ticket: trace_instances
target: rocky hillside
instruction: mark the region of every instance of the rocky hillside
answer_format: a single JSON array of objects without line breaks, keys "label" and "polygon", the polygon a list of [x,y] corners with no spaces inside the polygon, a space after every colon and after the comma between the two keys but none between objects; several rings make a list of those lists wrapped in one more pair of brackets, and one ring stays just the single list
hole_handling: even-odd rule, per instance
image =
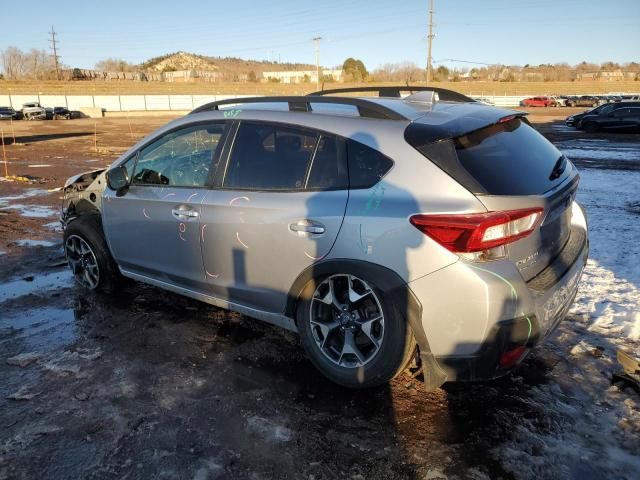
[{"label": "rocky hillside", "polygon": [[280,70],[299,70],[314,69],[315,67],[310,64],[288,63],[248,60],[230,57],[209,57],[181,51],[146,60],[139,66],[143,70],[153,72],[163,72],[181,70],[216,71],[228,73],[248,73],[252,71],[259,76],[263,71]]}]

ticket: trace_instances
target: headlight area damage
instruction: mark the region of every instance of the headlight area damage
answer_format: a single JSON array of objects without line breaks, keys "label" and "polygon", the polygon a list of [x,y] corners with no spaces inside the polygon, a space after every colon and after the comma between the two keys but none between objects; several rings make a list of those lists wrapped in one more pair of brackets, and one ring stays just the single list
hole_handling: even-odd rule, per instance
[{"label": "headlight area damage", "polygon": [[99,169],[80,174],[72,177],[67,180],[63,188],[63,199],[61,217],[60,217],[62,224],[66,227],[70,221],[80,216],[90,213],[99,213],[101,209],[102,193],[106,186],[105,169]]}]

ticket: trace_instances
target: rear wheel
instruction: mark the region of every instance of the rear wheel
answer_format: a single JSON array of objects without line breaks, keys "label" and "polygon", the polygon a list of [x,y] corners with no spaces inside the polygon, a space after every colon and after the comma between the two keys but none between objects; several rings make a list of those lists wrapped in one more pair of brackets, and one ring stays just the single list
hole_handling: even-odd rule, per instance
[{"label": "rear wheel", "polygon": [[305,288],[298,306],[297,319],[301,342],[311,361],[321,373],[334,382],[347,387],[364,388],[384,384],[398,374],[408,365],[417,346],[406,320],[399,315],[395,306],[387,301],[380,291],[371,283],[354,275],[339,273],[310,282]]},{"label": "rear wheel", "polygon": [[71,222],[66,228],[64,234],[64,249],[66,258],[77,282],[87,289],[97,291],[110,292],[114,291],[120,286],[122,278],[106,244],[99,215],[87,215]]},{"label": "rear wheel", "polygon": [[586,122],[585,124],[584,122],[583,128],[586,132],[591,133],[598,131],[599,127],[597,123],[593,122]]}]

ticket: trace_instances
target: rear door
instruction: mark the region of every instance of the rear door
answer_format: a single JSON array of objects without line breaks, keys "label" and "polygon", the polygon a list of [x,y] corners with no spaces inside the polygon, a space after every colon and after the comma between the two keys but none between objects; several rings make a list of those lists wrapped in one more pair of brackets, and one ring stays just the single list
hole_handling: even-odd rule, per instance
[{"label": "rear door", "polygon": [[166,133],[134,154],[125,164],[130,175],[130,187],[120,194],[107,189],[102,202],[104,224],[110,248],[119,265],[129,271],[189,288],[204,289],[206,285],[200,246],[200,226],[201,204],[207,192],[207,181],[215,172],[216,164],[213,160],[225,128],[224,122],[209,122],[185,127]]},{"label": "rear door", "polygon": [[626,129],[640,125],[640,108],[626,107],[628,108],[620,108],[612,112],[611,116],[607,118],[607,122],[604,126],[611,129]]},{"label": "rear door", "polygon": [[202,248],[205,273],[212,295],[265,311],[283,312],[290,287],[301,272],[329,254],[341,227],[348,198],[348,180],[344,144],[336,137],[312,130],[287,125],[262,122],[244,121],[236,124],[237,131],[229,135],[235,138],[229,155],[226,169],[217,179],[216,188],[208,192],[202,204],[201,225]]}]

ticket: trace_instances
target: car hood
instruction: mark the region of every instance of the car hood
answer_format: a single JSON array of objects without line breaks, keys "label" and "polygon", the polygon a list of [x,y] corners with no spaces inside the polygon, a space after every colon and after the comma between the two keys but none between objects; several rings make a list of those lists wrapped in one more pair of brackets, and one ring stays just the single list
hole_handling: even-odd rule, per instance
[{"label": "car hood", "polygon": [[65,183],[63,189],[76,183],[85,182],[89,179],[93,180],[101,173],[107,169],[103,168],[101,169],[97,169],[84,172],[73,176],[67,179]]}]

